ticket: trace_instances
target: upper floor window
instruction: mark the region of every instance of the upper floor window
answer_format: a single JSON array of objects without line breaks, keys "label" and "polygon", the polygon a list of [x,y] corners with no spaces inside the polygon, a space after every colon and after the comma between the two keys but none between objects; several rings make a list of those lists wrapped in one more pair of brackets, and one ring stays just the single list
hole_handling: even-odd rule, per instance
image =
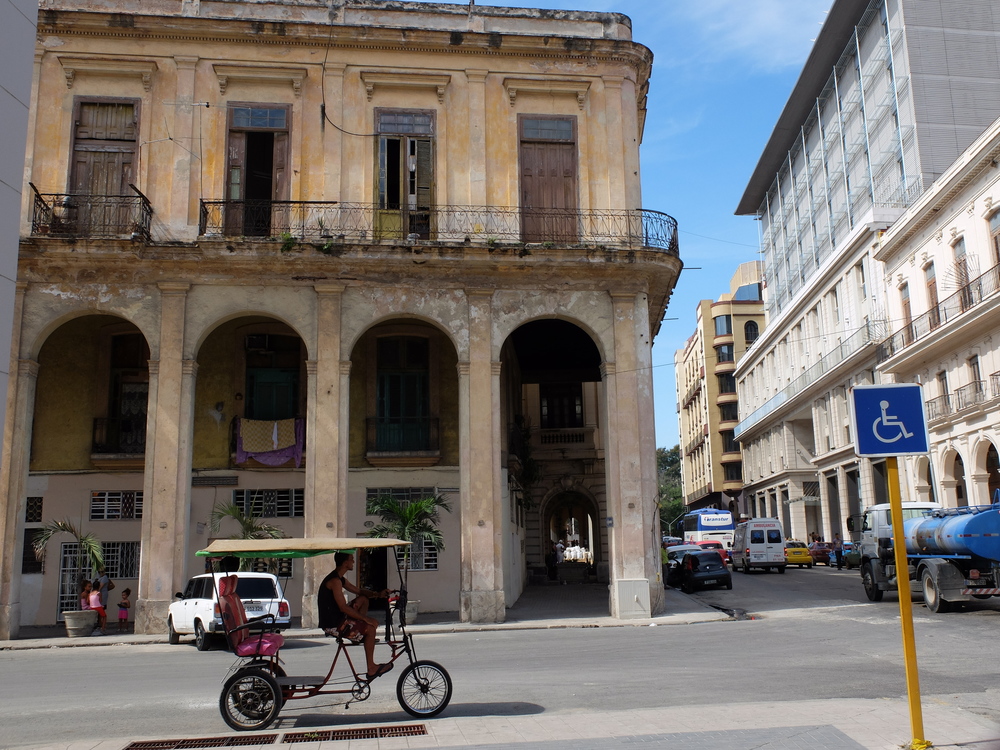
[{"label": "upper floor window", "polygon": [[994,255],[994,264],[1000,264],[1000,211],[996,211],[990,218],[990,231]]},{"label": "upper floor window", "polygon": [[736,421],[739,417],[739,406],[737,402],[732,402],[719,405],[720,421]]},{"label": "upper floor window", "polygon": [[271,421],[293,419],[299,414],[299,390],[303,357],[300,339],[296,336],[266,333],[252,333],[245,336],[245,359],[246,397],[243,417],[250,420]]},{"label": "upper floor window", "polygon": [[729,373],[717,375],[719,388],[719,392],[722,394],[732,394],[737,392],[735,377],[732,374]]},{"label": "upper floor window", "polygon": [[429,380],[429,342],[426,337],[412,336],[385,336],[377,338],[376,426],[375,451],[411,451],[428,450],[431,445],[430,385]]},{"label": "upper floor window", "polygon": [[739,444],[735,439],[733,430],[725,430],[720,432],[723,446],[722,445],[723,452],[739,452],[740,449]]},{"label": "upper floor window", "polygon": [[734,362],[734,348],[733,344],[725,344],[715,348],[717,355],[717,362]]},{"label": "upper floor window", "polygon": [[575,428],[582,427],[584,423],[583,414],[583,395],[581,383],[559,383],[541,384],[539,388],[541,417],[541,428]]},{"label": "upper floor window", "polygon": [[376,154],[377,164],[376,202],[378,210],[375,229],[377,237],[404,239],[412,235],[425,239],[430,238],[434,183],[434,145],[435,115],[433,111],[375,109],[376,130],[379,135]]},{"label": "upper floor window", "polygon": [[536,115],[521,115],[518,120],[519,130],[519,183],[522,230],[522,239],[527,242],[542,242],[546,241],[575,242],[579,233],[576,212],[579,206],[577,177],[578,167],[576,136],[576,117]]},{"label": "upper floor window", "polygon": [[722,315],[714,317],[715,331],[715,336],[732,335],[732,319],[731,315]]},{"label": "upper floor window", "polygon": [[759,327],[757,323],[751,320],[746,323],[744,327],[744,335],[746,343],[750,344],[756,341],[759,336]]},{"label": "upper floor window", "polygon": [[90,520],[129,520],[142,518],[143,495],[142,491],[93,491],[91,495]]},{"label": "upper floor window", "polygon": [[228,128],[226,191],[227,204],[225,218],[227,235],[268,236],[272,234],[272,201],[289,200],[289,132],[291,111],[289,105],[232,103],[228,110]]},{"label": "upper floor window", "polygon": [[304,517],[304,489],[241,489],[233,490],[233,503],[238,507],[244,515],[259,517]]}]

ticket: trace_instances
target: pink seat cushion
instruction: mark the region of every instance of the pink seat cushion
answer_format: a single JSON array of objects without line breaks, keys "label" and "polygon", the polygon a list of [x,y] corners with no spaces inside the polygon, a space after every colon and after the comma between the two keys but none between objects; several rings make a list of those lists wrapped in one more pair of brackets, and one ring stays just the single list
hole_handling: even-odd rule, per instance
[{"label": "pink seat cushion", "polygon": [[263,633],[265,634],[251,636],[242,641],[236,646],[235,653],[239,656],[252,656],[256,655],[271,656],[276,655],[284,643],[284,639],[281,634],[273,633]]}]

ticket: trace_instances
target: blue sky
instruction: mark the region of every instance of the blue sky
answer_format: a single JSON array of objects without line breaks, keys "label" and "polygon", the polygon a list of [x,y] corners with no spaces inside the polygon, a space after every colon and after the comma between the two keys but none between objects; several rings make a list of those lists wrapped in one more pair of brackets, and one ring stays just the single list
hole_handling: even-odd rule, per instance
[{"label": "blue sky", "polygon": [[[831,5],[833,0],[698,0],[692,3],[669,0],[540,0],[507,4],[542,8],[621,12],[633,20],[633,39],[654,51],[654,62],[641,157],[644,208],[666,212],[678,219],[681,257],[689,270],[683,271],[652,350],[657,446],[671,447],[678,443],[673,357],[695,328],[695,306],[700,299],[716,299],[728,290],[729,281],[739,263],[758,259],[757,222],[751,217],[735,217],[733,212]],[[504,3],[479,1],[479,5],[499,5]]]}]

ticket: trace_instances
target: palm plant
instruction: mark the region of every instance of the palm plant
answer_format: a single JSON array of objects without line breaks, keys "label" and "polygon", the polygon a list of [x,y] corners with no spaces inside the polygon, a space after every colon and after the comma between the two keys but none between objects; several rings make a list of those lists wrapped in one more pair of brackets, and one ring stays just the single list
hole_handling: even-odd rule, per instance
[{"label": "palm plant", "polygon": [[102,542],[92,533],[82,534],[71,520],[65,519],[50,521],[36,531],[32,539],[32,546],[37,560],[43,560],[47,545],[54,535],[66,533],[74,537],[79,549],[79,555],[91,572],[85,578],[92,578],[96,577],[98,570],[104,566]]},{"label": "palm plant", "polygon": [[[210,529],[213,534],[218,533],[222,520],[227,518],[236,521],[239,527],[236,533],[229,535],[230,539],[252,540],[257,539],[280,538],[286,537],[284,530],[263,520],[262,516],[252,513],[246,513],[236,502],[225,505],[218,505],[214,506],[210,516]],[[241,557],[239,569],[243,571],[252,569],[254,561]],[[267,563],[269,572],[273,573],[277,572],[279,562],[277,558],[268,558]]]},{"label": "palm plant", "polygon": [[[378,517],[382,520],[368,531],[368,536],[376,538],[394,538],[411,543],[421,541],[439,551],[445,548],[443,535],[438,527],[440,520],[440,511],[452,512],[450,504],[442,495],[432,495],[413,500],[402,499],[387,495],[380,495],[368,500],[365,514]],[[410,547],[406,545],[403,549],[403,586],[406,588],[410,554]]]}]

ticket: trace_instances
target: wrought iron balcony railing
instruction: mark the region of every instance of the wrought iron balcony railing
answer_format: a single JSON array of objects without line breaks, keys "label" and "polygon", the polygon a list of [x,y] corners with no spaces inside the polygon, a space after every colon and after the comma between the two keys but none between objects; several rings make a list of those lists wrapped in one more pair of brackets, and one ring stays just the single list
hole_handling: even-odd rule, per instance
[{"label": "wrought iron balcony railing", "polygon": [[133,419],[119,419],[99,418],[93,420],[92,454],[117,454],[140,455],[145,453],[146,421],[144,417]]},{"label": "wrought iron balcony railing", "polygon": [[290,241],[317,243],[421,240],[483,243],[514,242],[573,244],[581,243],[631,249],[650,248],[676,253],[678,249],[677,221],[665,213],[643,209],[627,210],[534,209],[497,206],[436,206],[426,209],[384,208],[374,204],[352,203],[250,200],[242,201],[203,201],[201,205],[199,234],[208,237],[259,237]]},{"label": "wrought iron balcony railing", "polygon": [[440,450],[439,422],[437,418],[423,417],[401,418],[376,418],[367,418],[367,452],[372,453],[399,453],[436,451]]},{"label": "wrought iron balcony railing", "polygon": [[956,412],[978,404],[983,403],[986,399],[985,381],[974,381],[955,390],[954,395],[954,405]]},{"label": "wrought iron balcony railing", "polygon": [[880,364],[936,329],[975,307],[1000,290],[1000,265],[997,265],[960,288],[957,292],[951,295],[894,333],[878,345],[877,359]]},{"label": "wrought iron balcony railing", "polygon": [[125,238],[149,242],[152,212],[150,201],[133,185],[129,185],[136,195],[52,194],[41,194],[34,185],[29,183],[34,193],[31,232],[32,236],[107,238]]},{"label": "wrought iron balcony railing", "polygon": [[927,417],[929,421],[941,418],[947,416],[952,413],[951,403],[951,399],[950,395],[944,395],[925,401],[926,407]]}]

